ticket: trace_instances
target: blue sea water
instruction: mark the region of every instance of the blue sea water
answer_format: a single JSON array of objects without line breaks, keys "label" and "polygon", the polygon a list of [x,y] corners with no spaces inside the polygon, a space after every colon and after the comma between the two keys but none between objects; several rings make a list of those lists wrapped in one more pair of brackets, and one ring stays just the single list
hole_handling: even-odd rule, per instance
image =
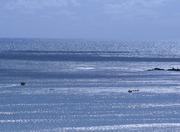
[{"label": "blue sea water", "polygon": [[[0,131],[7,132],[85,132],[136,132],[143,131],[150,132],[154,131],[159,132],[176,132],[180,131],[180,72],[168,71],[147,71],[156,67],[161,68],[180,68],[180,43],[175,41],[113,41],[61,39],[5,39],[0,39]],[[26,86],[21,86],[19,82],[26,82]],[[140,90],[129,94],[128,90]]]}]

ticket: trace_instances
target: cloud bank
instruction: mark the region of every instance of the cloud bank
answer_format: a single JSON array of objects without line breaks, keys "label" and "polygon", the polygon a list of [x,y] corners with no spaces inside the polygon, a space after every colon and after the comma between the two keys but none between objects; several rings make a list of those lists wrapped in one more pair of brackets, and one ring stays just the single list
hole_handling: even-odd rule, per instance
[{"label": "cloud bank", "polygon": [[[43,36],[49,36],[49,34],[53,36],[78,37],[105,37],[109,36],[114,37],[123,36],[123,35],[127,38],[132,36],[132,33],[137,32],[136,34],[139,34],[139,37],[145,34],[147,34],[146,36],[152,35],[153,37],[160,36],[164,36],[164,38],[168,36],[175,36],[179,31],[180,15],[180,1],[174,0],[0,0],[0,28],[4,29],[8,33],[0,33],[0,34],[11,34],[12,30],[8,30],[10,25],[14,32],[18,29],[20,35],[29,30],[29,34],[34,34],[30,36],[35,36],[47,34]],[[46,30],[45,34],[42,30]],[[133,36],[137,38],[137,35]]]},{"label": "cloud bank", "polygon": [[[1,0],[0,3],[1,11],[2,9],[7,10],[13,10],[20,11],[24,12],[28,10],[28,11],[47,10],[55,10],[53,9],[60,10],[64,9],[69,10],[71,10],[75,8],[77,11],[79,8],[83,8],[82,9],[87,5],[92,9],[91,11],[93,12],[93,9],[98,8],[102,9],[102,13],[114,14],[123,13],[130,11],[134,11],[151,9],[158,8],[161,6],[168,4],[169,0]],[[86,10],[83,11],[86,12]]]}]

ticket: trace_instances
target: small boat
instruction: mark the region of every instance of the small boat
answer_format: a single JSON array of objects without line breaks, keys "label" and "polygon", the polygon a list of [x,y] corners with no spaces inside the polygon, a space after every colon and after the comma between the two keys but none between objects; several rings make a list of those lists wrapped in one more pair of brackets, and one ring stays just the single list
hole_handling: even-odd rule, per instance
[{"label": "small boat", "polygon": [[129,94],[130,93],[134,92],[132,90],[128,90]]},{"label": "small boat", "polygon": [[141,91],[139,90],[128,90],[128,93],[137,92]]}]

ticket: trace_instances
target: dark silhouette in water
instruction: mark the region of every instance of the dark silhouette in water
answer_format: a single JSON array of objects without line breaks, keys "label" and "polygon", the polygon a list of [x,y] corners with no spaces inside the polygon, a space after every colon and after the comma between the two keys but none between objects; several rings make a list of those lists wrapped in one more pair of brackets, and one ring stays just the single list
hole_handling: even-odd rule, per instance
[{"label": "dark silhouette in water", "polygon": [[180,69],[176,68],[178,69],[174,68],[170,68],[172,69],[168,69],[167,71],[180,71]]},{"label": "dark silhouette in water", "polygon": [[147,70],[150,71],[164,71],[165,69],[158,68],[154,68],[154,69]]},{"label": "dark silhouette in water", "polygon": [[132,93],[132,90],[128,90],[129,93]]},{"label": "dark silhouette in water", "polygon": [[128,93],[137,92],[139,92],[139,90],[128,90]]},{"label": "dark silhouette in water", "polygon": [[157,68],[153,68],[155,69],[150,69],[147,71],[180,71],[180,69],[176,68],[167,69]]},{"label": "dark silhouette in water", "polygon": [[20,86],[25,86],[27,84],[24,82],[19,83],[22,85]]}]

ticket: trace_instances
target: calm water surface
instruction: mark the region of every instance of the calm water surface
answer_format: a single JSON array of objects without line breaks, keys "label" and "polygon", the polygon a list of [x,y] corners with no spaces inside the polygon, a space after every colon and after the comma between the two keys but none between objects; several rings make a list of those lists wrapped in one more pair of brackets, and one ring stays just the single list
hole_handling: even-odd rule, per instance
[{"label": "calm water surface", "polygon": [[[158,41],[160,42],[146,41],[141,42],[133,41],[129,42],[123,41],[61,40],[39,39],[0,39],[0,131],[7,132],[15,131],[22,132],[77,132],[131,132],[147,131],[167,132],[171,131],[173,132],[180,131],[180,72],[160,71],[147,71],[156,67],[168,69],[173,67],[180,68],[180,43],[173,41]],[[128,90],[138,90],[140,92],[128,93]],[[20,86],[20,82],[26,82],[26,86]]]}]

